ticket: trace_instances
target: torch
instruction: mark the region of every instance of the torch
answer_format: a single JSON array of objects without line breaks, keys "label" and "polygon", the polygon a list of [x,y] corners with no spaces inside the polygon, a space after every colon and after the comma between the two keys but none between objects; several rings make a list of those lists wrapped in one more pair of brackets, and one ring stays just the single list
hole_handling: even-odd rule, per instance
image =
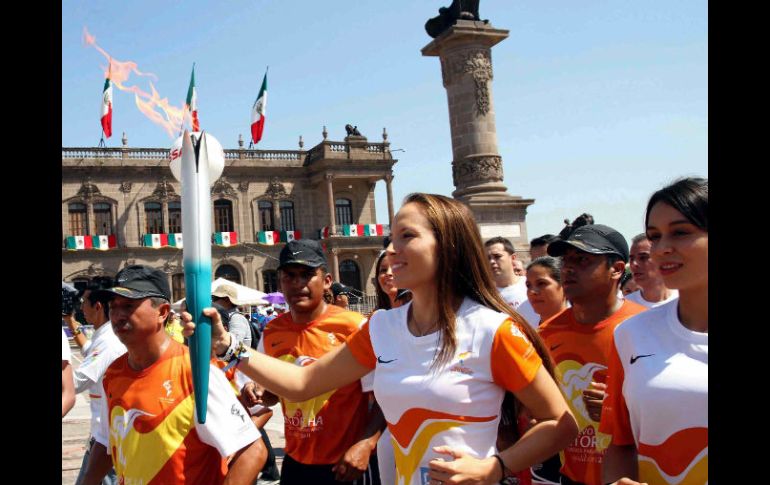
[{"label": "torch", "polygon": [[197,418],[199,423],[206,423],[211,345],[211,323],[209,318],[203,315],[202,310],[212,305],[211,298],[212,265],[211,258],[211,214],[210,187],[220,176],[224,167],[224,153],[220,143],[212,136],[205,133],[190,133],[186,130],[172,148],[170,168],[175,178],[181,182],[183,249],[183,255],[187,309],[196,323],[196,330],[189,340],[189,344]]}]

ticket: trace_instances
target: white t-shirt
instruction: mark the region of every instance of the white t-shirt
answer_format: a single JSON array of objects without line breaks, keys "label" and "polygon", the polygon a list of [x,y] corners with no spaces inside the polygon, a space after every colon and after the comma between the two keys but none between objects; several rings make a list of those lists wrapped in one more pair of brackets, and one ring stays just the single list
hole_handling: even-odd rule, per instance
[{"label": "white t-shirt", "polygon": [[71,352],[68,340],[63,328],[62,329],[62,361],[66,361],[71,362]]},{"label": "white t-shirt", "polygon": [[678,290],[673,289],[670,297],[662,301],[658,302],[652,302],[645,300],[640,289],[627,295],[625,295],[625,299],[632,301],[648,308],[653,308],[657,307],[674,300],[679,297]]},{"label": "white t-shirt", "polygon": [[507,303],[515,310],[517,310],[519,306],[528,300],[527,297],[526,278],[521,276],[520,276],[518,281],[512,285],[502,288],[497,288],[500,294]]},{"label": "white t-shirt", "polygon": [[707,483],[708,473],[708,334],[692,331],[683,326],[677,316],[678,299],[630,318],[614,330],[614,341],[608,374],[608,396],[605,400],[600,431],[613,434],[612,443],[619,445],[635,444],[638,452],[640,482],[669,484],[688,483]]},{"label": "white t-shirt", "polygon": [[494,455],[502,400],[506,389],[515,392],[527,386],[534,378],[541,364],[541,360],[525,335],[505,314],[494,311],[466,298],[457,312],[456,324],[457,352],[450,362],[435,372],[430,369],[438,343],[439,332],[419,337],[412,335],[407,328],[407,313],[411,303],[395,309],[375,312],[367,326],[348,340],[348,347],[358,360],[368,366],[375,366],[374,391],[391,432],[397,479],[407,485],[423,485],[428,483],[428,462],[435,458],[448,459],[434,452],[432,447],[446,445],[480,458]]},{"label": "white t-shirt", "polygon": [[91,416],[91,432],[98,428],[101,418],[102,380],[107,367],[117,358],[126,352],[126,348],[115,335],[110,322],[108,321],[98,328],[94,333],[90,345],[84,351],[84,360],[73,372],[76,393],[80,393],[88,389],[89,393]]},{"label": "white t-shirt", "polygon": [[521,304],[519,306],[516,310],[527,322],[532,328],[537,329],[539,325],[541,319],[540,315],[536,313],[534,309],[528,299]]}]

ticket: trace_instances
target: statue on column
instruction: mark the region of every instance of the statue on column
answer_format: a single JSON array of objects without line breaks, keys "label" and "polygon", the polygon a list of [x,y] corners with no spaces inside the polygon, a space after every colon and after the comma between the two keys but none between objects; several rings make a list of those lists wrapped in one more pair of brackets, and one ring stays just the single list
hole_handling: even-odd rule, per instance
[{"label": "statue on column", "polygon": [[[439,16],[429,19],[425,25],[426,32],[434,39],[450,27],[455,24],[457,20],[464,20],[481,21],[478,11],[480,0],[453,0],[449,7],[441,7],[439,10]],[[488,23],[488,20],[483,20],[484,23]]]}]

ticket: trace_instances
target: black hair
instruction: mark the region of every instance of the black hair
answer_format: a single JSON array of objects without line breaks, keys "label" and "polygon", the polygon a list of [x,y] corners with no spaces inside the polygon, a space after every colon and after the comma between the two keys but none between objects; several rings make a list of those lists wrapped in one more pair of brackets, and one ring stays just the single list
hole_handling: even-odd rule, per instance
[{"label": "black hair", "polygon": [[507,239],[499,236],[487,240],[484,244],[487,249],[492,245],[499,244],[503,245],[505,251],[511,255],[515,255],[515,249],[511,241]]},{"label": "black hair", "polygon": [[100,290],[110,289],[115,286],[115,282],[113,278],[105,276],[96,276],[86,284],[86,286],[83,291],[89,290],[89,294],[87,298],[89,302],[93,307],[98,301],[102,306],[104,315],[107,320],[109,320],[109,302],[113,295],[99,291]]},{"label": "black hair", "polygon": [[544,256],[535,259],[526,267],[527,271],[534,266],[541,266],[547,269],[549,272],[550,277],[560,284],[561,284],[561,259],[556,257],[548,256]]},{"label": "black hair", "polygon": [[547,234],[534,238],[530,242],[530,246],[533,247],[545,246],[559,239],[559,237],[555,235],[551,234]]},{"label": "black hair", "polygon": [[651,197],[647,205],[645,219],[645,228],[649,225],[650,212],[656,203],[662,202],[670,206],[679,212],[691,223],[703,231],[708,232],[708,179],[695,177],[680,178],[669,185],[655,192]]},{"label": "black hair", "polygon": [[621,288],[627,283],[632,280],[633,276],[633,275],[629,268],[627,266],[626,268],[623,275],[620,280],[620,286]]}]

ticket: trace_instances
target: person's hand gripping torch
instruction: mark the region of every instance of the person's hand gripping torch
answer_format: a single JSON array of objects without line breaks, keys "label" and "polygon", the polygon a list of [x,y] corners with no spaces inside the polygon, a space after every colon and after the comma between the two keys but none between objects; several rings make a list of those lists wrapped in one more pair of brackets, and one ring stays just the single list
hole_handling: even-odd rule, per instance
[{"label": "person's hand gripping torch", "polygon": [[183,255],[187,308],[196,324],[196,330],[189,340],[189,344],[197,419],[199,423],[206,423],[211,348],[211,323],[209,318],[204,316],[201,310],[212,305],[211,296],[212,267],[211,254],[211,214],[210,187],[220,176],[224,167],[224,153],[220,143],[212,136],[204,132],[189,133],[186,129],[183,136],[177,140],[171,151],[171,159],[170,168],[175,178],[181,182],[182,223],[183,235]]}]

